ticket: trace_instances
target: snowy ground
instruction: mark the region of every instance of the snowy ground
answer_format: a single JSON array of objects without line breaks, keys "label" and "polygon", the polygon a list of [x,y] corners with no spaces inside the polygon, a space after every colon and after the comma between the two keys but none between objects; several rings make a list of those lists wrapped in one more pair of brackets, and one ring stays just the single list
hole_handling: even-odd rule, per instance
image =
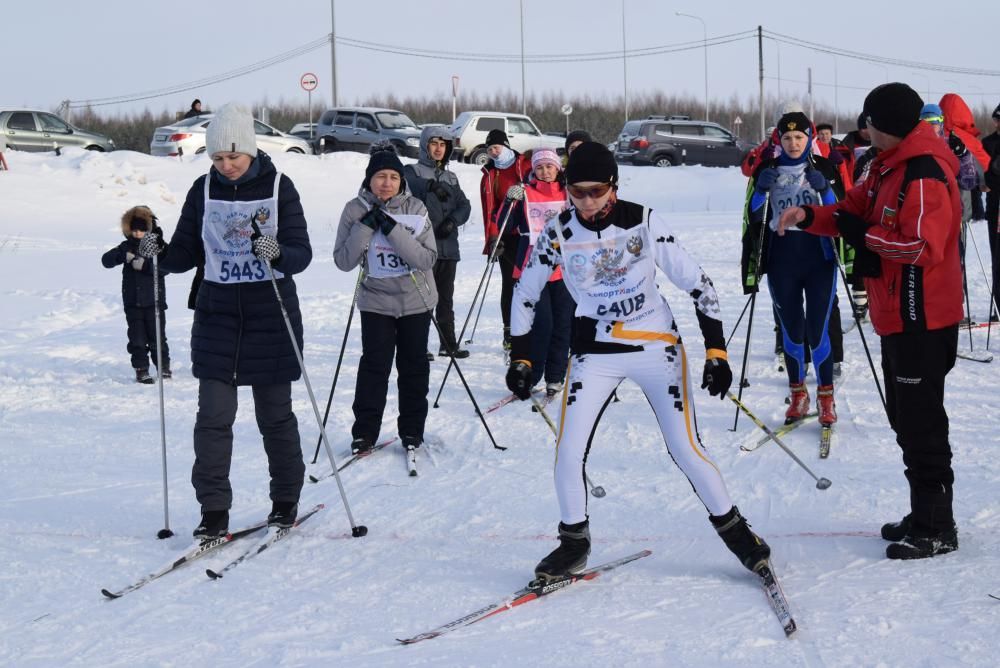
[{"label": "snowy ground", "polygon": [[[199,512],[188,480],[197,388],[188,366],[191,313],[185,307],[190,276],[168,277],[167,329],[176,376],[165,386],[171,522],[177,536],[161,542],[153,536],[163,526],[157,388],[132,383],[120,299],[120,270],[103,270],[99,254],[121,241],[117,219],[132,204],[149,204],[171,232],[189,184],[209,166],[204,156],[185,163],[128,152],[105,155],[66,151],[62,157],[9,153],[12,171],[0,175],[0,534],[0,665],[23,666],[274,665],[594,666],[727,665],[892,666],[995,665],[1000,604],[986,595],[1000,592],[1000,527],[997,366],[960,361],[948,380],[961,550],[927,562],[888,562],[877,527],[904,514],[907,502],[902,466],[856,331],[846,337],[845,375],[837,397],[841,421],[829,461],[816,458],[817,426],[796,430],[786,441],[811,468],[834,482],[825,492],[773,443],[749,455],[738,448],[761,435],[745,417],[732,433],[734,406],[698,391],[699,428],[741,508],[768,542],[801,630],[787,641],[754,581],[722,546],[688,484],[670,460],[639,388],[626,382],[598,428],[588,473],[609,495],[590,501],[595,564],[649,547],[652,557],[440,639],[405,648],[393,639],[425,631],[511,593],[524,584],[537,560],[553,547],[557,510],[551,479],[553,439],[544,422],[520,403],[491,414],[489,424],[507,452],[494,451],[454,373],[429,419],[419,478],[407,478],[400,450],[384,451],[344,471],[344,482],[356,520],[370,527],[369,537],[353,540],[334,482],[305,486],[302,504],[326,503],[327,508],[282,544],[212,583],[203,574],[240,550],[236,545],[116,601],[105,601],[98,590],[123,587],[186,549]],[[302,193],[316,258],[297,279],[305,319],[307,367],[320,402],[325,402],[344,329],[355,276],[337,271],[330,257],[339,213],[362,179],[365,156],[348,154],[327,157],[275,156]],[[738,281],[740,207],[745,183],[735,168],[622,169],[622,195],[667,212],[682,242],[699,258],[721,293],[728,333],[745,302]],[[268,509],[266,464],[247,391],[242,390],[233,467],[233,527],[261,519]],[[745,401],[764,421],[780,424],[786,383],[773,365],[767,297],[757,311]],[[463,370],[482,406],[505,396],[496,282]],[[337,457],[345,457],[359,338],[353,330],[329,425]],[[483,271],[479,213],[465,229],[456,301],[461,320]],[[318,432],[304,385],[294,390],[304,448],[311,459]],[[702,347],[689,300],[672,287],[665,288],[694,351]],[[986,316],[985,281],[970,250],[973,315]],[[478,171],[460,165],[463,187],[476,200]],[[730,344],[734,369],[741,363],[746,321]],[[432,363],[431,392],[437,391],[445,364]],[[392,390],[384,434],[393,434],[395,394]],[[878,341],[868,327],[864,330],[878,365]],[[981,251],[987,249],[985,229],[974,229]],[[974,332],[975,348],[984,347],[986,331]]]}]

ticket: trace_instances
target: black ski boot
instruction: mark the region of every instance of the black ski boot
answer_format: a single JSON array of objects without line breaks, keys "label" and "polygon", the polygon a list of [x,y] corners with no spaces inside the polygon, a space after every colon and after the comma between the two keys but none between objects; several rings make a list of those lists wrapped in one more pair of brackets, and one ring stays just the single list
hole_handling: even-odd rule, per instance
[{"label": "black ski boot", "polygon": [[136,382],[143,384],[152,384],[156,381],[150,376],[148,367],[143,368],[135,368],[135,376]]},{"label": "black ski boot", "polygon": [[958,543],[957,528],[953,525],[951,529],[936,532],[922,531],[919,527],[911,526],[903,538],[887,546],[886,551],[887,558],[892,559],[906,560],[927,558],[949,553],[958,549]]},{"label": "black ski boot", "polygon": [[369,453],[373,448],[373,444],[371,440],[365,437],[356,437],[351,444],[351,450],[353,455],[365,454]]},{"label": "black ski boot", "polygon": [[903,540],[909,531],[911,526],[911,514],[908,514],[897,522],[893,522],[885,524],[881,527],[881,535],[883,539],[892,542],[897,542]]},{"label": "black ski boot", "polygon": [[196,539],[206,540],[227,535],[228,531],[229,515],[229,510],[203,510],[201,520],[199,526],[194,530],[193,535]]},{"label": "black ski boot", "polygon": [[423,442],[423,438],[419,436],[407,436],[405,435],[400,437],[403,447],[407,450],[420,448]]},{"label": "black ski boot", "polygon": [[289,501],[272,501],[272,510],[267,519],[268,526],[275,526],[281,528],[288,528],[294,525],[297,517],[298,503]]},{"label": "black ski boot", "polygon": [[535,568],[535,574],[536,580],[545,582],[556,580],[584,569],[590,552],[589,519],[572,525],[566,525],[560,522],[558,527],[560,546],[544,558]]},{"label": "black ski boot", "polygon": [[756,572],[761,566],[766,565],[770,555],[770,548],[764,541],[751,530],[745,518],[741,516],[737,507],[733,506],[731,510],[721,517],[709,516],[710,521],[726,545],[739,559],[748,570]]},{"label": "black ski boot", "polygon": [[159,374],[162,379],[172,379],[172,373],[169,361],[165,361],[161,370],[159,370]]}]

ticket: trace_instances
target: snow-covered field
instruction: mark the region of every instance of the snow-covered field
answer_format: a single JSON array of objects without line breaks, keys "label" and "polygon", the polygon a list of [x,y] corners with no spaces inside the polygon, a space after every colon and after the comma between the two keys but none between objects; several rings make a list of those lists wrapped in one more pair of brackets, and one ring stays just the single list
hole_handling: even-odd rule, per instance
[{"label": "snow-covered field", "polygon": [[[326,502],[327,508],[282,543],[213,583],[204,574],[240,552],[237,544],[113,602],[103,599],[100,588],[121,588],[188,548],[199,510],[188,480],[197,384],[188,371],[191,312],[185,308],[190,275],[168,277],[167,331],[176,375],[165,387],[172,539],[154,538],[163,525],[157,387],[134,384],[125,345],[119,269],[103,270],[99,255],[120,241],[119,216],[133,204],[149,204],[170,234],[189,186],[209,165],[202,155],[185,163],[128,152],[97,154],[68,150],[62,156],[9,153],[12,170],[0,176],[0,664],[14,666],[284,665],[427,666],[915,666],[996,665],[1000,603],[986,595],[1000,592],[1000,406],[997,365],[960,361],[948,380],[960,551],[931,561],[889,562],[877,528],[905,513],[908,498],[898,449],[886,422],[857,331],[847,335],[845,373],[837,397],[840,422],[829,460],[818,460],[816,424],[791,433],[786,441],[815,472],[834,481],[826,492],[773,443],[747,455],[738,445],[755,442],[761,433],[743,416],[732,433],[734,406],[698,391],[699,429],[741,509],[770,544],[800,631],[787,641],[758,587],[720,542],[686,480],[671,462],[639,388],[626,382],[601,422],[590,457],[589,475],[609,493],[590,502],[595,564],[649,547],[653,555],[598,579],[432,641],[404,648],[393,639],[418,634],[505,596],[526,583],[537,560],[554,546],[557,506],[551,480],[553,437],[544,422],[523,404],[507,406],[487,418],[505,453],[493,449],[454,373],[429,416],[419,478],[408,478],[400,449],[384,450],[344,472],[343,480],[355,518],[371,532],[353,540],[334,481],[304,487],[303,506]],[[319,402],[326,402],[356,275],[338,272],[330,257],[340,211],[362,180],[366,156],[339,153],[330,157],[274,156],[302,193],[316,259],[298,281],[306,334],[306,363]],[[621,195],[667,212],[680,239],[716,281],[729,333],[745,302],[738,281],[740,213],[745,184],[737,169],[624,169]],[[269,508],[266,465],[247,390],[241,390],[233,471],[233,528],[261,519]],[[785,379],[774,367],[767,295],[757,306],[745,401],[768,424],[781,424]],[[482,407],[505,396],[496,280],[463,370]],[[457,167],[475,212],[464,232],[455,309],[463,319],[483,270],[477,169]],[[351,335],[328,427],[338,459],[347,452],[359,334]],[[318,432],[304,385],[295,384],[295,404],[307,457],[311,458]],[[702,348],[692,306],[677,289],[663,285],[694,351]],[[969,276],[974,317],[987,315],[985,281],[970,248]],[[731,343],[731,361],[738,375],[746,320]],[[392,387],[384,434],[393,434],[396,390]],[[431,392],[437,390],[446,364],[432,363]],[[878,366],[878,340],[867,326],[864,331]],[[986,232],[980,224],[973,230],[984,253]],[[974,346],[983,348],[987,331],[977,330]],[[314,473],[330,467],[322,455]]]}]

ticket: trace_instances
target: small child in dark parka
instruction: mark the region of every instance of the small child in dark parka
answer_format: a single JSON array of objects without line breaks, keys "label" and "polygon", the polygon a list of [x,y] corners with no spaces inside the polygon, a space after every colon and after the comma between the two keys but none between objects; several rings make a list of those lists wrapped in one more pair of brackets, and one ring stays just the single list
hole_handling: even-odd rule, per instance
[{"label": "small child in dark parka", "polygon": [[[154,381],[149,373],[150,361],[155,366],[157,362],[155,318],[155,302],[152,261],[145,259],[138,254],[138,246],[143,236],[154,228],[157,219],[149,207],[137,206],[126,211],[121,220],[121,230],[126,239],[102,256],[102,264],[106,269],[122,265],[122,299],[127,323],[128,349],[137,382],[151,385]],[[163,368],[159,370],[163,379],[171,378],[169,349],[166,340],[164,311],[167,307],[165,296],[164,270],[160,269],[158,283]]]}]

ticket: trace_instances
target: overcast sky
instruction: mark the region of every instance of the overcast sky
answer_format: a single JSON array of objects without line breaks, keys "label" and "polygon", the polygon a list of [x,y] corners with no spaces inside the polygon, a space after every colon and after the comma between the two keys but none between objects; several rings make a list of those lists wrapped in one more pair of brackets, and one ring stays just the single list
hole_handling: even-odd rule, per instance
[{"label": "overcast sky", "polygon": [[[202,79],[261,61],[323,37],[331,31],[330,0],[220,0],[174,3],[115,0],[71,1],[37,0],[3,4],[3,71],[0,104],[54,109],[62,99],[85,100],[139,93]],[[756,1],[720,2],[624,0],[627,48],[636,49],[702,39],[702,23],[674,15],[677,10],[703,18],[709,38],[762,27],[775,32],[882,57],[986,69],[998,68],[995,45],[1000,6],[993,2],[859,1],[816,2]],[[520,54],[519,1],[515,0],[382,0],[375,2],[336,0],[337,37],[415,48],[484,54]],[[866,91],[886,80],[905,80],[934,102],[945,92],[961,92],[972,105],[1000,103],[1000,79],[879,65],[764,40],[765,90],[777,94],[780,82],[781,98],[805,98],[807,68],[812,66],[815,96],[847,113],[858,111]],[[459,76],[459,111],[463,91],[521,90],[521,64],[418,58],[337,45],[338,88],[341,104],[378,93],[451,97],[451,76]],[[622,49],[622,0],[523,0],[525,54],[592,53]],[[163,97],[105,107],[100,111],[184,110],[195,96],[212,108],[232,99],[249,103],[307,99],[298,82],[302,72],[316,73],[320,84],[313,97],[317,108],[331,102],[330,49],[326,47],[246,76]],[[620,95],[623,88],[623,61],[618,58],[607,61],[527,64],[526,83],[529,93]],[[661,90],[703,97],[703,49],[627,59],[628,82],[631,93]],[[709,97],[727,99],[734,94],[748,101],[757,95],[757,39],[749,39],[708,48]],[[835,66],[839,87],[834,95]]]}]

